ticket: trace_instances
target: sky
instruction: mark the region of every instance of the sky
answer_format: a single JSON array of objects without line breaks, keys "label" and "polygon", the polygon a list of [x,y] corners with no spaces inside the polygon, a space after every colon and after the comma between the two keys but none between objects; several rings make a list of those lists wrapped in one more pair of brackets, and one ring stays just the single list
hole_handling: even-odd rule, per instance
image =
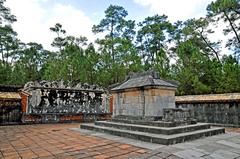
[{"label": "sky", "polygon": [[91,32],[93,24],[99,24],[100,20],[104,18],[104,12],[110,4],[123,6],[128,12],[127,19],[136,20],[138,23],[148,16],[152,16],[156,14],[162,15],[163,14],[167,15],[170,21],[174,22],[178,20],[186,20],[190,18],[198,18],[206,15],[206,7],[213,0],[6,0],[6,6],[10,8],[12,13],[17,17],[17,21],[13,25],[14,30],[18,33],[18,38],[25,43],[32,42],[36,42],[42,44],[45,49],[52,49],[51,43],[56,35],[48,29],[58,23],[62,24],[68,35],[81,36],[86,36],[92,43],[97,37]]}]

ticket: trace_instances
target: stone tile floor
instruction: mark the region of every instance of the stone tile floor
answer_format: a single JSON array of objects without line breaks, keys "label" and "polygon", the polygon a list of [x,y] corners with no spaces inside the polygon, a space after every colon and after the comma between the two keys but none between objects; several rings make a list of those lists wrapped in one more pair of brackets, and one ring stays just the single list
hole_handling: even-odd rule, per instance
[{"label": "stone tile floor", "polygon": [[205,138],[189,142],[168,146],[141,142],[135,140],[118,137],[79,129],[79,124],[44,124],[40,125],[27,125],[5,126],[0,126],[0,158],[7,159],[16,159],[20,158],[24,159],[33,158],[44,158],[48,159],[55,158],[67,158],[86,158],[84,159],[93,158],[99,159],[108,158],[148,158],[152,159],[159,158],[177,159],[182,158],[200,158],[204,159],[213,158],[219,159],[224,158],[240,158],[240,129],[227,129],[229,132],[225,134]]},{"label": "stone tile floor", "polygon": [[222,134],[214,136],[198,139],[193,141],[166,146],[164,145],[148,143],[131,139],[124,138],[87,130],[72,128],[72,130],[78,131],[82,134],[87,134],[93,136],[109,139],[113,141],[129,144],[147,149],[152,150],[145,153],[140,156],[134,157],[129,158],[142,159],[158,159],[156,158],[179,159],[181,158],[186,159],[240,159],[240,128],[226,128],[226,134]]},{"label": "stone tile floor", "polygon": [[143,154],[149,151],[149,150],[142,148],[136,147],[131,145],[112,141],[107,139],[81,134],[79,132],[68,129],[71,128],[79,128],[79,124],[44,124],[42,125],[27,125],[5,126],[0,126],[0,158],[9,159],[16,159],[21,158],[25,159],[34,158],[62,158],[66,159],[75,158],[92,158],[101,159],[109,157],[116,158],[124,158],[141,156]]}]

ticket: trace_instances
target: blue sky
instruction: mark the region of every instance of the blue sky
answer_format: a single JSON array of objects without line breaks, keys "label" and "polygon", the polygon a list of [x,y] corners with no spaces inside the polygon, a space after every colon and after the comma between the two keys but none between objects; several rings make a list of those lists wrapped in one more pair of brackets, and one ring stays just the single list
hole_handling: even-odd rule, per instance
[{"label": "blue sky", "polygon": [[97,37],[91,32],[92,24],[98,24],[103,17],[104,19],[104,12],[110,4],[123,6],[127,10],[129,15],[126,19],[131,19],[137,22],[143,21],[145,17],[157,14],[166,14],[171,22],[178,20],[185,20],[191,18],[203,16],[206,14],[206,6],[213,0],[7,0],[6,5],[11,8],[12,13],[17,16],[18,21],[13,24],[13,28],[18,32],[18,37],[24,42],[28,42],[32,41],[40,43],[47,49],[51,49],[50,45],[55,35],[48,29],[58,22],[62,24],[68,35],[80,36],[81,35],[88,37],[89,41],[93,41]]},{"label": "blue sky", "polygon": [[128,19],[132,19],[138,21],[140,21],[144,19],[145,15],[149,15],[149,8],[144,6],[138,5],[131,0],[102,0],[99,4],[99,0],[91,0],[90,3],[86,3],[86,0],[81,0],[77,2],[75,0],[76,5],[78,8],[82,8],[82,10],[90,16],[93,20],[94,21],[99,22],[102,17],[104,17],[104,12],[110,4],[115,5],[123,6],[128,12]]}]

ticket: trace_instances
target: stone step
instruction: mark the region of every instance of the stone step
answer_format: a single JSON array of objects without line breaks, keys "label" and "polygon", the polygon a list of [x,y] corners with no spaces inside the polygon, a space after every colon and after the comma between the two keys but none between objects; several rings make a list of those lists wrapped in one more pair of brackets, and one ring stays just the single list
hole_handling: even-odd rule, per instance
[{"label": "stone step", "polygon": [[141,132],[128,130],[116,129],[117,128],[99,126],[92,123],[87,123],[89,124],[82,124],[79,126],[83,129],[107,133],[118,136],[130,138],[147,142],[162,144],[167,145],[185,142],[186,141],[193,140],[201,137],[210,136],[223,133],[225,132],[225,129],[223,128],[213,128],[201,130],[197,130],[197,131],[183,133],[170,135],[155,134],[151,133]]},{"label": "stone step", "polygon": [[130,124],[113,122],[107,121],[96,121],[95,124],[96,125],[107,127],[110,127],[120,129],[136,131],[152,133],[157,134],[162,134],[169,135],[181,133],[193,131],[205,129],[209,129],[210,128],[210,124],[204,123],[200,123],[191,125],[187,125],[175,127],[161,127],[142,125]]},{"label": "stone step", "polygon": [[174,122],[158,121],[154,121],[138,120],[133,120],[121,119],[117,118],[113,118],[110,120],[114,122],[125,123],[131,124],[146,125],[151,126],[166,127],[174,127],[180,125],[186,125],[189,123],[185,122],[181,121],[182,122]]}]

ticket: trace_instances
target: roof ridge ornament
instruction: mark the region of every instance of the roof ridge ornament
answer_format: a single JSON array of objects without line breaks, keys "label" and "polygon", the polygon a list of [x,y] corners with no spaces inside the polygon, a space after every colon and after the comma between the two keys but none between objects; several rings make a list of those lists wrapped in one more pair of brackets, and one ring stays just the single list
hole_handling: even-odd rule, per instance
[{"label": "roof ridge ornament", "polygon": [[160,79],[160,73],[158,71],[154,70],[147,70],[149,71],[137,72],[138,73],[131,72],[126,76],[125,81],[131,78],[136,78],[146,76],[151,76],[155,79]]}]

